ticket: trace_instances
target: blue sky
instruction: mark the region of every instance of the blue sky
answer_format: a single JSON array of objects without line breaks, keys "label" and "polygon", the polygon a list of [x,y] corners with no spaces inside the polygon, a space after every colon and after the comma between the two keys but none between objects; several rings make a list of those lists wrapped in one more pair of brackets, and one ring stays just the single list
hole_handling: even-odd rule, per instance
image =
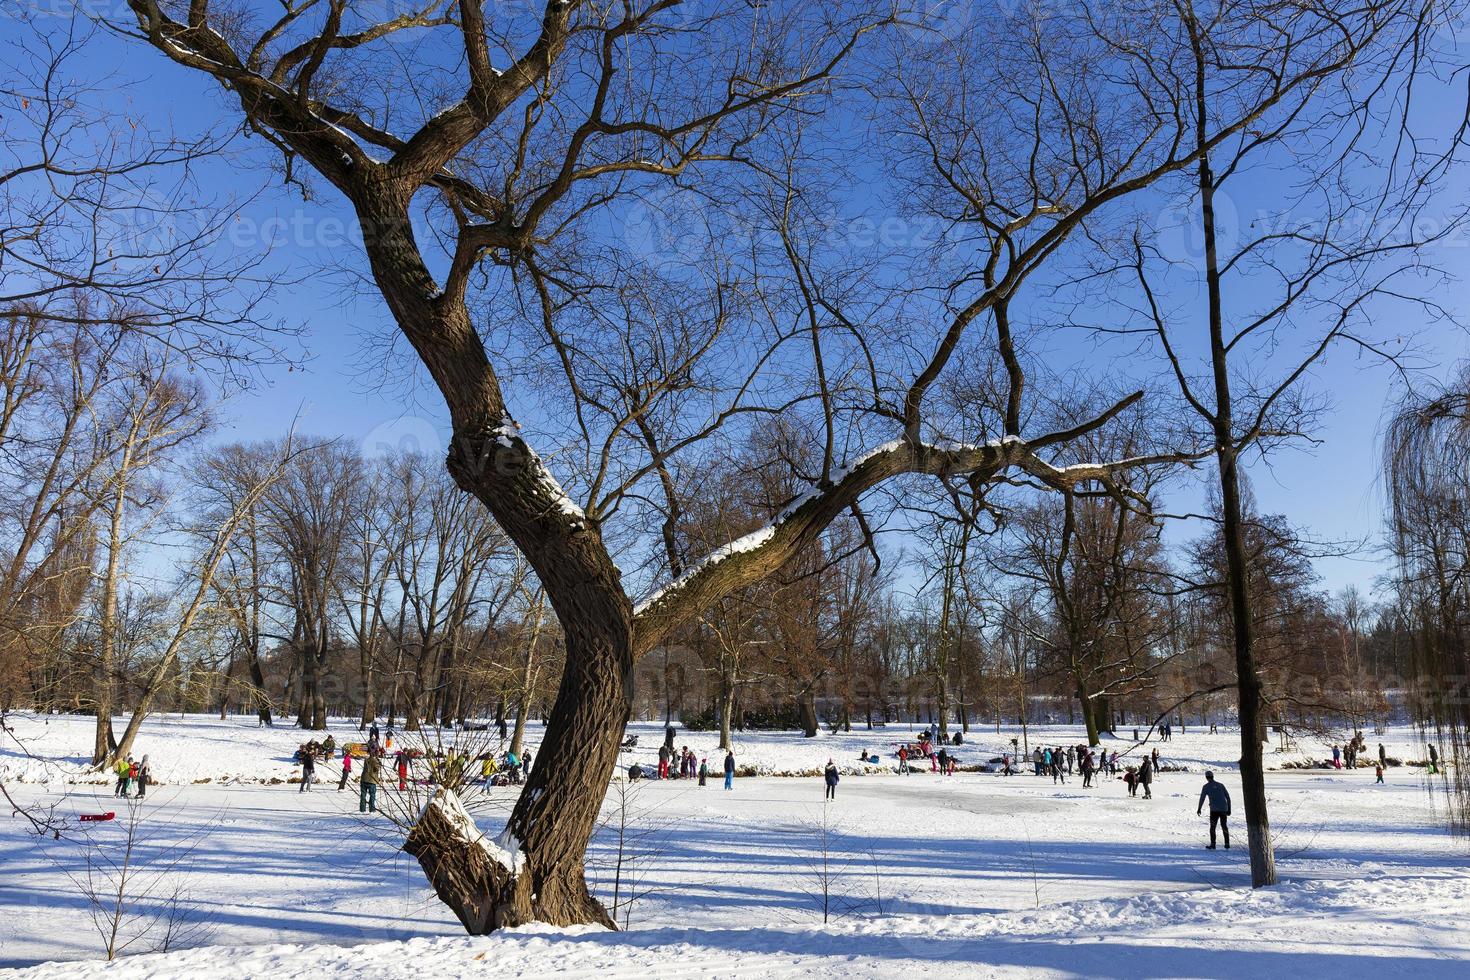
[{"label": "blue sky", "polygon": [[[239,156],[205,171],[209,192],[242,197],[259,193],[242,212],[235,244],[251,250],[269,242],[272,263],[293,272],[320,269],[273,297],[275,313],[306,326],[304,369],[269,367],[254,390],[233,394],[224,406],[221,439],[246,440],[279,436],[293,423],[302,432],[361,440],[371,452],[389,444],[436,450],[443,440],[444,416],[436,393],[426,388],[411,359],[400,357],[385,375],[376,369],[379,344],[391,334],[381,302],[371,287],[329,270],[341,260],[348,269],[358,268],[345,207],[331,188],[319,183],[317,200],[308,202],[270,177],[266,147],[257,139],[238,142]],[[1314,370],[1310,384],[1331,400],[1315,445],[1282,451],[1268,465],[1252,464],[1249,475],[1262,510],[1283,513],[1322,539],[1367,539],[1369,547],[1356,556],[1318,560],[1324,588],[1335,590],[1352,583],[1366,589],[1385,568],[1374,547],[1381,526],[1382,500],[1378,475],[1379,432],[1396,379],[1388,369],[1342,349]],[[201,77],[172,66],[154,52],[108,40],[98,50],[106,55],[88,64],[100,70],[110,62],[130,83],[119,95],[128,111],[186,132],[230,123],[234,117],[223,96]],[[1465,353],[1465,338],[1456,328],[1408,324],[1425,355],[1420,362],[1429,374],[1442,373]],[[1049,341],[1048,358],[1055,369],[1086,364],[1099,353],[1081,332],[1065,332]],[[1198,507],[1201,494],[1184,488],[1168,502],[1175,509]],[[1462,237],[1442,260],[1454,271],[1464,267],[1465,242]],[[1453,309],[1463,310],[1463,286],[1457,284],[1438,298]],[[883,195],[874,187],[870,198],[875,216],[884,212]],[[1199,535],[1198,527],[1170,532],[1175,542]]]}]

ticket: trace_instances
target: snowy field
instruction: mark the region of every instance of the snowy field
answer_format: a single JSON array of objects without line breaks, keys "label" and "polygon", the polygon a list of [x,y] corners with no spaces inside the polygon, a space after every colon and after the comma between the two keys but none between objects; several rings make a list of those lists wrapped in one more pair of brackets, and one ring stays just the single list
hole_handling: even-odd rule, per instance
[{"label": "snowy field", "polygon": [[[909,728],[804,740],[793,734],[743,736],[736,741],[740,765],[778,773],[815,769],[830,756],[850,765],[833,805],[824,808],[819,778],[739,778],[733,792],[681,782],[641,784],[632,805],[640,838],[630,929],[623,933],[531,927],[481,939],[467,938],[427,888],[415,862],[396,852],[386,820],[358,816],[354,794],[335,791],[335,766],[322,767],[323,784],[307,795],[289,783],[295,729],[256,729],[253,719],[155,718],[139,740],[164,785],[149,790],[143,865],[178,857],[177,884],[199,947],[102,963],[83,898],[65,871],[81,872],[81,844],[30,839],[18,818],[0,820],[0,966],[54,962],[12,976],[418,977],[427,975],[766,976],[1446,976],[1470,976],[1470,888],[1466,846],[1440,829],[1418,769],[1391,767],[1386,787],[1373,786],[1373,772],[1277,770],[1267,777],[1283,885],[1250,891],[1242,825],[1234,851],[1204,851],[1205,820],[1194,815],[1200,779],[1195,772],[1165,772],[1154,786],[1155,800],[1131,799],[1116,779],[1091,790],[1032,776],[856,774],[859,747],[886,752]],[[90,784],[76,755],[91,739],[84,719],[11,718],[38,761],[0,755],[13,793],[76,813],[117,809],[108,786]],[[1233,732],[1186,734],[1159,746],[1165,764],[1215,768],[1239,803]],[[984,762],[1018,733],[989,729],[958,751],[964,762]],[[604,827],[588,859],[595,887],[607,897],[613,838]],[[517,790],[494,789],[478,819],[493,834]],[[1423,745],[1407,729],[1383,738],[1390,756],[1420,758]],[[819,879],[825,822],[831,921],[822,923]],[[1322,756],[1320,745],[1267,757],[1274,766]],[[1032,730],[1033,741],[1076,742],[1079,730]],[[679,742],[712,754],[715,736],[681,732]],[[115,846],[123,824],[95,824],[94,839]],[[650,760],[662,728],[635,725]],[[355,736],[344,722],[337,740]]]}]

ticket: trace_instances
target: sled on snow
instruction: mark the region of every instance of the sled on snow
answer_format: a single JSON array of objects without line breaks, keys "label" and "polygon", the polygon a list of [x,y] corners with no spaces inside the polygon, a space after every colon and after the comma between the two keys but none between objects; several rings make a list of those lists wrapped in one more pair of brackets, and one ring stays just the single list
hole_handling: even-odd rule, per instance
[{"label": "sled on snow", "polygon": [[83,822],[94,822],[111,821],[115,819],[115,812],[110,811],[105,813],[93,814],[84,814],[79,816],[79,820]]}]

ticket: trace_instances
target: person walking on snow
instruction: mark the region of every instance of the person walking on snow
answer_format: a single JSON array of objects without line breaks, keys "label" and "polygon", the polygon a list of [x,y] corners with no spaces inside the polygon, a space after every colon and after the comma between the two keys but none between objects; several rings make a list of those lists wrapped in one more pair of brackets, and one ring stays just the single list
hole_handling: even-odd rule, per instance
[{"label": "person walking on snow", "polygon": [[698,786],[705,787],[708,774],[708,766],[707,757],[700,760],[698,772]]},{"label": "person walking on snow", "polygon": [[658,778],[662,780],[669,778],[669,768],[670,750],[667,744],[660,746],[658,754]]},{"label": "person walking on snow", "polygon": [[400,792],[406,791],[407,786],[408,768],[408,759],[401,750],[396,757],[396,764],[398,779],[398,788]]},{"label": "person walking on snow", "polygon": [[314,753],[303,749],[301,753],[302,763],[302,775],[299,792],[306,792],[314,779],[315,763]]},{"label": "person walking on snow", "polygon": [[344,749],[342,760],[342,770],[340,780],[339,778],[338,792],[342,791],[350,778],[353,762],[352,754]]},{"label": "person walking on snow", "polygon": [[1334,769],[1342,769],[1340,748],[1334,744],[1332,748],[1333,765]]},{"label": "person walking on snow", "polygon": [[1215,781],[1212,772],[1207,771],[1197,807],[1197,816],[1201,814],[1206,799],[1210,802],[1210,812],[1209,843],[1206,849],[1216,849],[1216,824],[1223,831],[1224,846],[1227,850],[1231,847],[1227,819],[1231,811],[1231,800],[1227,789],[1220,783]]},{"label": "person walking on snow", "polygon": [[149,761],[149,757],[146,753],[138,767],[137,776],[137,798],[142,800],[145,796],[147,784],[150,776]]},{"label": "person walking on snow", "polygon": [[1375,784],[1385,784],[1384,775],[1384,768],[1381,762],[1375,768],[1376,779]]},{"label": "person walking on snow", "polygon": [[1153,772],[1152,761],[1149,757],[1145,757],[1139,772],[1139,783],[1142,787],[1144,791],[1144,799],[1151,799],[1151,784],[1153,780]]},{"label": "person walking on snow", "polygon": [[724,774],[724,788],[727,790],[733,790],[733,780],[735,772],[735,761],[732,750],[727,750],[723,768]]},{"label": "person walking on snow", "polygon": [[829,758],[825,768],[824,776],[825,786],[825,800],[835,800],[835,789],[840,778],[838,770],[833,760]]},{"label": "person walking on snow", "polygon": [[481,775],[483,783],[483,791],[488,792],[491,787],[494,774],[496,770],[496,763],[493,753],[487,752],[487,753],[481,764]]},{"label": "person walking on snow", "polygon": [[901,773],[908,773],[907,752],[907,747],[902,745],[898,748],[899,769],[897,770]]},{"label": "person walking on snow", "polygon": [[360,812],[376,812],[376,798],[378,787],[381,777],[381,763],[380,756],[376,754],[370,754],[365,761],[360,778],[360,791],[359,808]]}]

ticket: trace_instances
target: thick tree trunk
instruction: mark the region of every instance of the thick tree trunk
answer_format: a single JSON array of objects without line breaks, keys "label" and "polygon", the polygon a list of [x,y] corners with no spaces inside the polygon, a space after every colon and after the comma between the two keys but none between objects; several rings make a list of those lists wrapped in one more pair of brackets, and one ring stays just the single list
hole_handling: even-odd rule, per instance
[{"label": "thick tree trunk", "polygon": [[1077,698],[1083,717],[1083,721],[1086,729],[1089,745],[1094,747],[1100,745],[1099,731],[1096,719],[1096,708],[1080,676],[1076,678],[1076,688]]},{"label": "thick tree trunk", "polygon": [[804,737],[811,738],[817,736],[819,726],[815,708],[814,693],[809,687],[798,695],[798,714]]},{"label": "thick tree trunk", "polygon": [[948,727],[947,720],[950,702],[949,678],[948,673],[948,657],[946,657],[940,669],[936,674],[935,691],[935,697],[936,703],[932,709],[937,715],[937,729],[939,737],[947,740],[948,734]]},{"label": "thick tree trunk", "polygon": [[272,712],[262,668],[257,655],[251,650],[248,666],[257,706],[257,713],[259,721],[269,728],[273,723]]},{"label": "thick tree trunk", "polygon": [[726,664],[722,665],[718,708],[720,737],[719,749],[728,750],[732,748],[731,737],[731,728],[735,698],[736,674],[734,665],[727,656]]},{"label": "thick tree trunk", "polygon": [[518,872],[485,859],[484,851],[454,843],[430,808],[423,823],[410,835],[405,848],[418,859],[438,894],[472,935],[538,920],[556,925],[593,923],[616,927],[586,887],[583,858],[614,766],[626,705],[627,680],[632,666],[631,610],[620,595],[599,595],[587,589],[564,604],[554,601],[566,635],[567,663],[537,762],[506,827],[525,860]]},{"label": "thick tree trunk", "polygon": [[376,701],[375,678],[372,645],[364,644],[360,649],[360,671],[363,688],[363,699],[360,717],[360,730],[366,729],[374,720],[376,716]]}]

